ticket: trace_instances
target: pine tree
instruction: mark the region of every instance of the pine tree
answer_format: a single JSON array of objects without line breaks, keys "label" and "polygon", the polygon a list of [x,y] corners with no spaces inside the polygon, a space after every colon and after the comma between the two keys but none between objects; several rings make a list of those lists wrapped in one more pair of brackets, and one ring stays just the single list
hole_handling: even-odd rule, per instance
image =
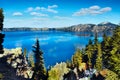
[{"label": "pine tree", "polygon": [[93,69],[96,63],[97,56],[98,52],[98,43],[99,45],[98,40],[98,36],[97,32],[95,32],[94,41],[94,43],[92,47],[93,49],[92,54],[93,52],[91,60],[92,66]]},{"label": "pine tree", "polygon": [[70,68],[72,67],[72,65],[71,61],[67,60],[66,63],[67,67]]},{"label": "pine tree", "polygon": [[88,64],[91,65],[92,65],[91,58],[92,60],[93,51],[94,49],[92,44],[92,40],[90,39],[88,43],[88,45],[87,45],[85,50],[88,58]]},{"label": "pine tree", "polygon": [[27,50],[25,47],[24,50],[23,55],[26,60],[27,61],[28,61]]},{"label": "pine tree", "polygon": [[112,35],[109,45],[110,43],[111,48],[110,52],[109,52],[111,56],[110,57],[108,61],[109,61],[109,67],[110,65],[109,69],[113,71],[117,74],[119,75],[119,79],[120,77],[120,27],[118,27],[114,30],[113,37]]},{"label": "pine tree", "polygon": [[96,44],[94,45],[98,44],[98,38],[97,40],[98,36],[97,32],[95,32],[94,44]]},{"label": "pine tree", "polygon": [[35,67],[34,62],[34,58],[33,54],[29,54],[28,60],[29,64],[30,67],[34,68]]},{"label": "pine tree", "polygon": [[102,70],[102,55],[101,44],[98,44],[97,51],[97,56],[96,60],[95,69],[99,70],[98,71]]},{"label": "pine tree", "polygon": [[3,26],[3,22],[4,18],[3,11],[4,10],[0,9],[0,53],[1,55],[4,51],[3,52],[3,47],[2,42],[3,44],[4,39],[3,39],[5,35],[3,33],[2,35]]},{"label": "pine tree", "polygon": [[88,45],[92,45],[92,40],[90,39],[89,38]]},{"label": "pine tree", "polygon": [[107,78],[104,80],[120,80],[120,79],[116,73],[108,69],[107,70],[107,74],[105,78]]},{"label": "pine tree", "polygon": [[27,49],[25,47],[24,50],[23,54],[26,58],[27,54]]},{"label": "pine tree", "polygon": [[110,38],[105,36],[104,34],[103,38],[103,42],[100,44],[102,44],[103,58],[103,62],[105,67],[114,72],[117,74],[118,74],[118,75],[120,79],[120,59],[119,61],[120,57],[120,27],[117,27],[114,31],[112,36]]},{"label": "pine tree", "polygon": [[110,54],[109,51],[111,50],[110,46],[109,42],[110,44],[110,40],[111,38],[107,36],[106,35],[104,32],[103,37],[103,41],[101,43],[102,54],[103,62],[102,60],[103,64],[103,67],[107,68],[108,66],[108,59],[110,58]]},{"label": "pine tree", "polygon": [[46,75],[45,70],[43,58],[43,53],[40,48],[39,44],[39,40],[37,38],[35,46],[32,47],[35,49],[33,49],[35,60],[35,65],[33,77],[34,80],[46,80],[46,76],[44,75]]},{"label": "pine tree", "polygon": [[77,49],[77,50],[73,56],[72,57],[72,63],[74,66],[75,67],[79,67],[81,65],[82,61],[82,54],[80,50],[81,49]]}]

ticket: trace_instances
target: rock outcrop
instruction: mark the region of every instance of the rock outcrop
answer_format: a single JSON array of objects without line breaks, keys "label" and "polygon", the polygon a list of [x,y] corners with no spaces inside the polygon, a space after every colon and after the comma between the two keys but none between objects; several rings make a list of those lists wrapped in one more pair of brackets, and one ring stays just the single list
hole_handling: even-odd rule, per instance
[{"label": "rock outcrop", "polygon": [[[14,49],[10,49],[12,50],[4,49],[4,54],[0,54],[0,58],[1,62],[0,60],[0,73],[2,73],[5,79],[3,79],[6,80],[30,80],[28,79],[32,78],[32,76],[33,72],[31,67],[29,67],[28,63],[25,56],[22,54],[22,49],[21,48],[18,48]],[[8,75],[9,72],[10,75]],[[13,77],[10,76],[13,75]],[[2,68],[3,66],[3,69],[1,69]],[[5,78],[10,78],[8,79]]]}]

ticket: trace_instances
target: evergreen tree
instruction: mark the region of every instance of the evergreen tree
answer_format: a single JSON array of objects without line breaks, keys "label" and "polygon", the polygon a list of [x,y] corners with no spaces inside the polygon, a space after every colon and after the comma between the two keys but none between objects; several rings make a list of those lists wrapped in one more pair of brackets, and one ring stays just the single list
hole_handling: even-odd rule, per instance
[{"label": "evergreen tree", "polygon": [[114,72],[117,74],[118,74],[118,75],[120,79],[120,59],[119,61],[120,57],[120,27],[117,27],[114,31],[112,36],[110,37],[106,37],[106,35],[103,36],[103,40],[101,44],[102,46],[103,60],[104,67],[105,67]]},{"label": "evergreen tree", "polygon": [[4,18],[3,11],[4,10],[0,9],[0,53],[1,55],[4,51],[3,52],[3,47],[2,42],[3,44],[4,39],[3,39],[5,35],[3,33],[2,35],[3,26],[3,22]]},{"label": "evergreen tree", "polygon": [[24,48],[23,56],[25,57],[26,61],[28,61],[27,50],[28,49]]},{"label": "evergreen tree", "polygon": [[108,69],[107,70],[107,74],[105,78],[107,78],[104,80],[120,80],[120,79],[116,73]]},{"label": "evergreen tree", "polygon": [[92,65],[91,58],[92,60],[93,51],[94,49],[92,44],[92,40],[90,39],[88,43],[88,45],[87,45],[85,50],[88,58],[88,64],[91,65]]},{"label": "evergreen tree", "polygon": [[89,38],[88,45],[92,45],[92,40],[90,39]]},{"label": "evergreen tree", "polygon": [[77,49],[77,50],[73,56],[72,57],[72,63],[74,66],[75,67],[79,67],[81,65],[82,61],[82,54],[80,50],[81,49]]},{"label": "evergreen tree", "polygon": [[98,36],[97,32],[95,32],[94,44],[96,45],[98,42],[98,38],[97,40]]},{"label": "evergreen tree", "polygon": [[25,47],[24,50],[23,54],[26,58],[27,54],[27,49]]},{"label": "evergreen tree", "polygon": [[93,52],[91,60],[92,66],[93,69],[96,63],[96,60],[98,56],[98,43],[99,45],[98,40],[98,36],[97,32],[95,32],[94,41],[93,48],[92,46],[93,49],[92,54]]},{"label": "evergreen tree", "polygon": [[93,53],[93,50],[91,45],[89,45],[86,50],[86,53],[88,57],[88,64],[91,65],[92,65],[91,61]]},{"label": "evergreen tree", "polygon": [[66,63],[66,64],[68,68],[72,68],[72,64],[71,61],[67,60]]},{"label": "evergreen tree", "polygon": [[98,71],[102,70],[102,55],[101,44],[98,44],[97,51],[97,55],[95,67]]},{"label": "evergreen tree", "polygon": [[109,45],[110,43],[111,48],[110,52],[109,52],[111,56],[110,57],[108,61],[109,61],[109,67],[110,65],[109,69],[113,71],[117,74],[119,75],[119,79],[120,77],[120,27],[118,27],[114,30],[113,37],[112,35]]},{"label": "evergreen tree", "polygon": [[37,38],[35,46],[32,47],[35,49],[33,49],[35,60],[35,65],[33,77],[33,80],[46,80],[46,76],[44,64],[43,57],[43,52],[40,50],[39,41]]},{"label": "evergreen tree", "polygon": [[109,51],[111,50],[110,46],[109,42],[110,44],[110,40],[111,38],[107,36],[106,35],[104,32],[103,37],[103,41],[101,43],[102,54],[103,62],[102,60],[103,64],[103,67],[108,68],[108,59],[110,58],[110,54]]},{"label": "evergreen tree", "polygon": [[30,67],[34,68],[35,67],[34,63],[34,59],[33,54],[30,54],[28,58],[29,63]]}]

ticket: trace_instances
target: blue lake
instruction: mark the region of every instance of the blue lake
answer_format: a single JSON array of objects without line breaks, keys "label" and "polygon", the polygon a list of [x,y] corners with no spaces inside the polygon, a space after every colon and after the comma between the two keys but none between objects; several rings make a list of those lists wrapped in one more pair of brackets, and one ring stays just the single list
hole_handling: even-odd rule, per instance
[{"label": "blue lake", "polygon": [[[51,65],[49,66],[54,65],[55,65],[57,61],[58,63],[60,62],[67,61],[65,60],[71,59],[71,57],[74,53],[77,47],[78,48],[84,48],[86,44],[87,44],[89,39],[92,39],[93,41],[93,37],[83,36],[77,36],[76,33],[72,32],[68,32],[52,31],[17,31],[15,32],[4,32],[5,34],[4,45],[3,43],[4,47],[4,48],[8,48],[9,49],[18,47],[22,47],[22,49],[26,48],[29,56],[29,54],[33,54],[32,49],[32,45],[34,45],[36,41],[36,38],[39,38],[40,46],[44,54],[43,57],[44,55],[44,61],[46,66]],[[100,37],[97,39],[102,40],[102,38]]]}]

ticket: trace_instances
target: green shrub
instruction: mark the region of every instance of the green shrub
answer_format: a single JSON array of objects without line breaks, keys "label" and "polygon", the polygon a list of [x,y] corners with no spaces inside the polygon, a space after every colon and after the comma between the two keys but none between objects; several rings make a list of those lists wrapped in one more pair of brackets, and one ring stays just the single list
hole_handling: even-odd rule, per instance
[{"label": "green shrub", "polygon": [[3,79],[4,78],[3,74],[0,73],[0,79]]}]

